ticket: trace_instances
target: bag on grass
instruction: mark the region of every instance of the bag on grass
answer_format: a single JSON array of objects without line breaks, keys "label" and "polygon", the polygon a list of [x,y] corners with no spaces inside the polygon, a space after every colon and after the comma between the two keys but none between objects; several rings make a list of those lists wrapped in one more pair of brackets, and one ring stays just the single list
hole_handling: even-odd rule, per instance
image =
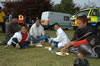
[{"label": "bag on grass", "polygon": [[83,59],[81,60],[80,58],[76,58],[78,59],[75,59],[74,64],[74,66],[89,66],[88,60],[87,59]]}]

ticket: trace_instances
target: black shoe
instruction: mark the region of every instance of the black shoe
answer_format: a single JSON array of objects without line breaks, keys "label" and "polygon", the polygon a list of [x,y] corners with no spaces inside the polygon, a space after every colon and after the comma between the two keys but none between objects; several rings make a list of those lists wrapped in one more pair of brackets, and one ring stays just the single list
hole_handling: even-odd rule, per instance
[{"label": "black shoe", "polygon": [[2,43],[4,42],[0,42],[0,45],[4,44]]},{"label": "black shoe", "polygon": [[81,60],[82,59],[78,58],[76,60],[75,58],[74,65],[75,66],[81,66]]},{"label": "black shoe", "polygon": [[81,61],[82,65],[83,66],[89,66],[88,60],[86,59],[84,59]]}]

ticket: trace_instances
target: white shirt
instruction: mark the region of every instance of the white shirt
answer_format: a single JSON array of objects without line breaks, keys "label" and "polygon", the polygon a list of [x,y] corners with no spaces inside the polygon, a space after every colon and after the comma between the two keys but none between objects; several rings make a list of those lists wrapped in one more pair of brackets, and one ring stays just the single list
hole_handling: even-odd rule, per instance
[{"label": "white shirt", "polygon": [[30,35],[40,36],[44,34],[44,29],[40,24],[39,27],[36,27],[36,23],[35,25],[34,23],[30,29]]},{"label": "white shirt", "polygon": [[[7,45],[11,45],[13,41],[12,39],[15,38],[19,39],[18,40],[19,43],[22,39],[22,35],[20,31],[18,32],[17,32],[12,36],[14,37],[10,37],[12,38],[8,41]],[[25,40],[26,42],[29,38],[29,33],[28,36],[26,40]]]},{"label": "white shirt", "polygon": [[56,33],[57,37],[55,38],[50,38],[53,40],[57,42],[58,42],[58,48],[60,48],[64,47],[64,46],[67,42],[71,42],[70,41],[65,32],[60,28],[59,28]]},{"label": "white shirt", "polygon": [[9,22],[12,22],[12,15],[10,13],[9,18]]}]

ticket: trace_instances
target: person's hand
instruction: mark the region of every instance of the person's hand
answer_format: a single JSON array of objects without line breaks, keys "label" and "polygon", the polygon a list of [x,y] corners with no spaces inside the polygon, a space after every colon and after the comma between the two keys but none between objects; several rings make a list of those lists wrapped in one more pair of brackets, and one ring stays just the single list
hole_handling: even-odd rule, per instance
[{"label": "person's hand", "polygon": [[49,42],[50,47],[51,45],[51,43]]},{"label": "person's hand", "polygon": [[43,41],[40,41],[40,44],[43,44]]},{"label": "person's hand", "polygon": [[65,52],[66,48],[62,48],[61,51],[62,55],[65,56],[66,56]]},{"label": "person's hand", "polygon": [[36,36],[32,36],[36,39],[38,39],[38,37]]},{"label": "person's hand", "polygon": [[63,48],[62,47],[61,52],[65,52],[65,48]]},{"label": "person's hand", "polygon": [[78,53],[77,56],[81,58],[85,56],[81,53]]},{"label": "person's hand", "polygon": [[8,45],[7,45],[3,47],[6,48],[4,49],[8,48]]},{"label": "person's hand", "polygon": [[17,43],[15,48],[18,48],[19,44],[18,45]]},{"label": "person's hand", "polygon": [[46,32],[41,33],[44,35],[46,35]]}]

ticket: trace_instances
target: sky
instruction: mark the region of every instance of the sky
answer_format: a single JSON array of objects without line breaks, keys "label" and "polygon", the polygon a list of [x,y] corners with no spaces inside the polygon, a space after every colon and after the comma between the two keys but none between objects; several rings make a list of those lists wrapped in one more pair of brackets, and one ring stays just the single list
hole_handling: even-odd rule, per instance
[{"label": "sky", "polygon": [[58,4],[62,1],[60,0],[50,0],[54,2],[54,4]]},{"label": "sky", "polygon": [[[84,6],[84,3],[88,3],[89,0],[73,0],[75,4],[76,3],[77,5]],[[95,3],[97,7],[100,7],[100,0],[90,0],[90,2]],[[61,0],[60,0],[51,0],[56,4],[61,2]]]}]

